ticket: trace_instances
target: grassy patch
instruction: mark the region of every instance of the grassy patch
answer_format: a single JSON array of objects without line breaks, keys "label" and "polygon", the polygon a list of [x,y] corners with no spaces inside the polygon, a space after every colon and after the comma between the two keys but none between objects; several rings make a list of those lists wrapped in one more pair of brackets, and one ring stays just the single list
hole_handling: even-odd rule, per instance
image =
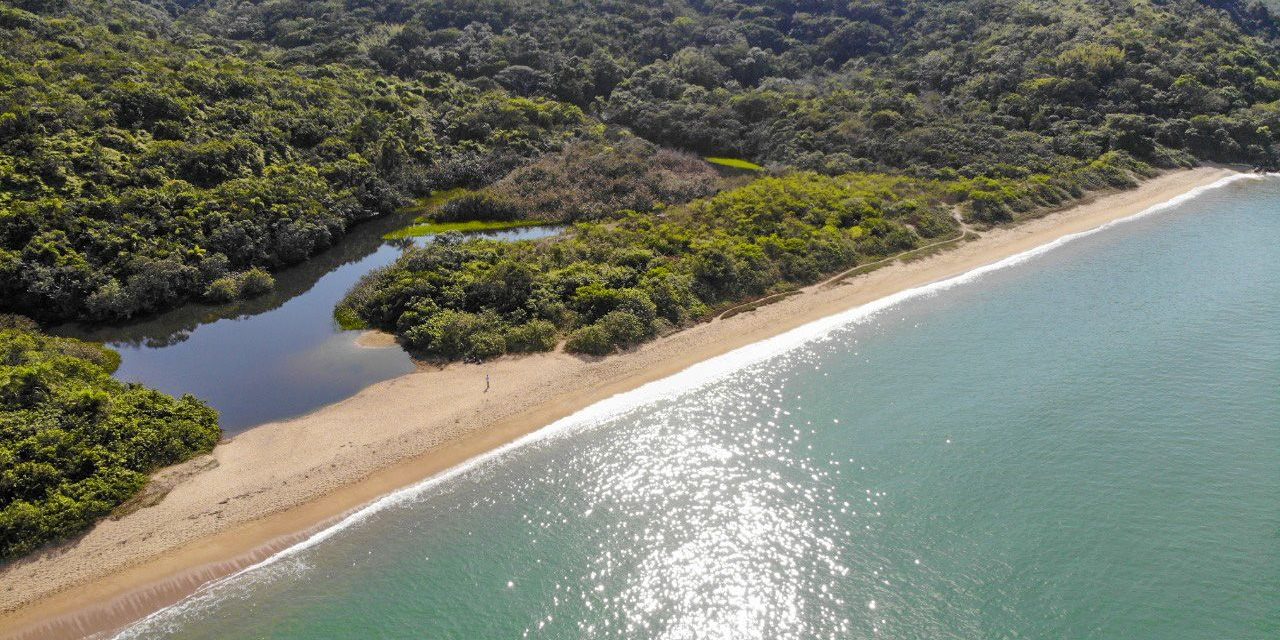
[{"label": "grassy patch", "polygon": [[470,232],[493,231],[524,227],[546,225],[546,221],[534,220],[516,220],[514,221],[477,221],[455,222],[425,222],[414,224],[404,228],[384,234],[383,238],[387,240],[403,239],[437,234],[454,231],[461,232]]},{"label": "grassy patch", "polygon": [[763,167],[757,164],[744,160],[732,158],[716,157],[708,157],[704,159],[710,163],[717,165],[736,169],[752,171],[763,171]]}]

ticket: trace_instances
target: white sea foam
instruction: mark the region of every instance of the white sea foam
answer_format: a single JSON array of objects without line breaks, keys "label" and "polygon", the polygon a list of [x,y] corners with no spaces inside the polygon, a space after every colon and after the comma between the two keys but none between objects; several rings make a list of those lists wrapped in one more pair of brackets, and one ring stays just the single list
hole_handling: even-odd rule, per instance
[{"label": "white sea foam", "polygon": [[1240,181],[1276,177],[1280,174],[1256,174],[1238,173],[1199,187],[1130,216],[1114,220],[1088,230],[1066,235],[1047,243],[953,277],[899,292],[849,310],[819,319],[773,337],[698,363],[678,373],[603,400],[515,440],[436,475],[391,493],[353,512],[335,524],[268,558],[206,585],[183,601],[154,613],[116,635],[118,639],[141,637],[149,632],[174,629],[180,625],[180,619],[215,606],[227,589],[251,576],[270,580],[276,572],[261,572],[264,567],[289,559],[388,508],[414,500],[432,488],[481,466],[495,462],[511,452],[532,443],[562,436],[598,424],[659,400],[691,392],[721,380],[736,372],[830,335],[833,331],[868,319],[907,300],[943,291],[978,279],[989,273],[1026,262],[1079,238],[1177,206],[1206,192]]}]

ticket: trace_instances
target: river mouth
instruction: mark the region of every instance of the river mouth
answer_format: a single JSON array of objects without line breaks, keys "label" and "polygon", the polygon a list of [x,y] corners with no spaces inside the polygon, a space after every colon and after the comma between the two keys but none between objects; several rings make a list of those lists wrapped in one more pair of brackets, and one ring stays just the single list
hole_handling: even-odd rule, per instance
[{"label": "river mouth", "polygon": [[[383,235],[403,226],[410,217],[399,215],[359,225],[334,247],[307,262],[276,274],[277,288],[260,298],[218,305],[195,303],[136,322],[113,326],[87,327],[71,323],[54,329],[55,334],[103,342],[120,352],[123,361],[114,376],[125,382],[137,382],[172,395],[193,394],[219,410],[223,432],[232,436],[258,425],[301,415],[348,397],[371,384],[411,372],[417,366],[405,350],[361,337],[362,332],[341,330],[333,318],[334,306],[364,274],[393,263],[408,248],[432,243],[435,236],[385,241]],[[467,237],[512,241],[531,240],[559,234],[563,226],[534,226],[463,234]]]}]

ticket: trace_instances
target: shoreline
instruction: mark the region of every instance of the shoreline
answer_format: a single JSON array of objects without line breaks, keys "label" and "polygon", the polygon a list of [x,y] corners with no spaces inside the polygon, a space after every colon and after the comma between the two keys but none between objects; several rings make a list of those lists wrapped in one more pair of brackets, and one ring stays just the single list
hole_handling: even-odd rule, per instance
[{"label": "shoreline", "polygon": [[[1217,166],[1165,173],[1131,190],[1102,195],[1014,226],[991,229],[976,239],[909,262],[899,261],[848,279],[839,276],[761,306],[694,326],[622,354],[600,359],[580,359],[561,352],[508,358],[480,365],[459,364],[409,374],[365,388],[356,396],[295,419],[263,425],[236,436],[209,455],[160,472],[152,482],[169,491],[157,504],[102,523],[80,538],[0,569],[0,638],[71,638],[116,629],[183,598],[210,580],[240,571],[304,540],[385,495],[440,474],[530,434],[598,402],[670,376],[709,359],[914,288],[951,278],[1142,212],[1239,173]],[[492,375],[493,390],[483,392],[485,375]]]}]

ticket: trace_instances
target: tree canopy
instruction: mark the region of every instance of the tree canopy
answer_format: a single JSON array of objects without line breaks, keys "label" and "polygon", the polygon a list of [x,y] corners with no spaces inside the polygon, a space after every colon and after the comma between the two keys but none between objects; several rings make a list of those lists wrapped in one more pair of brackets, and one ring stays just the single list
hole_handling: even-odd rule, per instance
[{"label": "tree canopy", "polygon": [[952,169],[968,175],[1047,170],[1064,158],[1089,160],[1108,150],[1123,150],[1162,167],[1196,158],[1275,165],[1272,144],[1278,98],[1276,24],[1265,5],[1236,0],[857,0],[853,2],[782,2],[622,0],[553,1],[423,0],[354,3],[336,0],[284,0],[268,3],[215,0],[184,16],[187,21],[236,40],[274,43],[296,61],[341,62],[408,79],[443,72],[524,95],[541,96],[581,106],[605,122],[624,125],[651,141],[707,153],[725,153],[814,170],[906,169],[921,172]]},{"label": "tree canopy", "polygon": [[[580,222],[560,236],[535,242],[508,243],[447,237],[425,248],[411,250],[391,266],[366,276],[340,304],[338,316],[397,333],[410,350],[443,359],[490,358],[506,353],[551,350],[564,338],[569,351],[601,355],[646,341],[659,334],[695,322],[740,301],[792,289],[868,261],[958,237],[957,213],[977,224],[997,223],[1101,189],[1131,186],[1153,169],[1119,151],[1066,171],[1017,179],[970,179],[936,180],[858,172],[831,177],[809,171],[769,177],[658,214],[627,210],[605,219]],[[509,187],[501,182],[473,197],[490,203]],[[565,223],[575,219],[576,208],[553,209]]]},{"label": "tree canopy", "polygon": [[[852,2],[449,0],[348,1],[20,0],[0,7],[0,308],[46,319],[120,320],[200,298],[220,300],[262,291],[261,273],[299,262],[337,242],[350,225],[437,190],[488,185],[572,140],[599,140],[605,127],[622,128],[656,145],[832,175],[873,170],[928,179],[1015,179],[1069,172],[1112,151],[1160,168],[1206,160],[1276,165],[1280,88],[1277,24],[1265,6],[1236,0],[859,0]],[[588,215],[637,206],[606,197]],[[673,195],[684,202],[704,194],[696,190]],[[560,195],[588,186],[580,179]]]},{"label": "tree canopy", "polygon": [[[408,82],[344,65],[287,66],[250,48],[176,30],[166,19],[139,17],[141,5],[97,0],[46,15],[0,6],[0,307],[45,319],[117,320],[170,307],[187,300],[251,294],[262,287],[235,287],[255,269],[293,265],[334,244],[355,221],[393,211],[412,195],[443,187],[490,183],[524,161],[585,132],[583,111],[573,105],[468,86],[448,75]],[[57,7],[58,2],[17,4]]]}]

